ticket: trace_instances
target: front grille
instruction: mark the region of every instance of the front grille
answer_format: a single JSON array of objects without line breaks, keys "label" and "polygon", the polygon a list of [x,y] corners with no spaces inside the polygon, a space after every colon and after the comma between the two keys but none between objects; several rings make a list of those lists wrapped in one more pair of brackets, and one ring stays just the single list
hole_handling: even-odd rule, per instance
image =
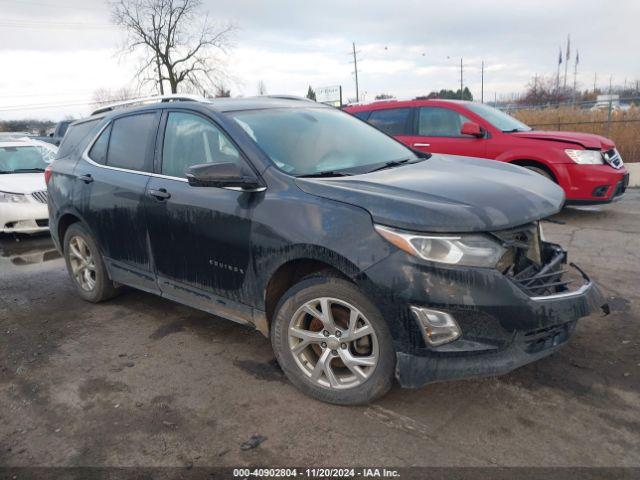
[{"label": "front grille", "polygon": [[613,168],[618,169],[622,168],[623,162],[621,157],[618,151],[614,148],[607,151],[603,152],[603,157],[606,162],[610,164]]},{"label": "front grille", "polygon": [[519,288],[531,297],[551,295],[567,291],[575,280],[564,267],[567,260],[565,251],[559,246],[541,241],[537,223],[532,223],[517,228],[491,233],[500,240],[507,251],[496,267]]},{"label": "front grille", "polygon": [[566,254],[561,248],[557,247],[550,252],[551,255],[545,255],[545,262],[538,264],[532,262],[525,268],[511,276],[512,281],[530,296],[540,296],[549,295],[565,291],[574,280],[562,278],[569,272],[562,267],[566,264]]},{"label": "front grille", "polygon": [[48,196],[48,192],[45,190],[41,191],[37,191],[32,193],[31,195],[34,199],[40,203],[47,204]]}]

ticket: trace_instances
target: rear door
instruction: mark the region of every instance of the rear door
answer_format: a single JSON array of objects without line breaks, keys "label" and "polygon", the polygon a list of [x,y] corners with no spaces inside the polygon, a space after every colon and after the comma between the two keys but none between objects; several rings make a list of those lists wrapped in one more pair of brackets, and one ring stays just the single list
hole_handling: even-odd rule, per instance
[{"label": "rear door", "polygon": [[414,119],[413,118],[413,109],[410,107],[403,107],[399,108],[389,108],[372,110],[366,121],[389,135],[410,146],[412,140]]},{"label": "rear door", "polygon": [[95,140],[87,149],[75,169],[76,176],[74,198],[78,199],[76,206],[100,247],[112,279],[147,291],[158,292],[148,247],[146,224],[143,200],[152,169],[154,146],[160,115],[156,110],[117,117],[105,126]]},{"label": "rear door", "polygon": [[470,121],[467,117],[452,109],[433,106],[416,107],[416,135],[411,138],[408,145],[415,149],[431,153],[439,153],[466,156],[484,157],[486,152],[486,139],[461,134],[462,124]]}]

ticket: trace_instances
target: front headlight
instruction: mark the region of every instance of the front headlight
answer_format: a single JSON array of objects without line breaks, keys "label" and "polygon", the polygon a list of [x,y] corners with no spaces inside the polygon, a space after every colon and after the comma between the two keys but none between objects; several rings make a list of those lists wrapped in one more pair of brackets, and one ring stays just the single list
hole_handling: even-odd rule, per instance
[{"label": "front headlight", "polygon": [[425,260],[444,264],[494,268],[506,250],[499,243],[486,236],[479,234],[437,235],[424,235],[405,232],[375,224],[376,231],[388,241],[404,251]]},{"label": "front headlight", "polygon": [[23,194],[14,193],[8,192],[4,192],[0,191],[0,203],[27,203],[28,201],[27,197]]},{"label": "front headlight", "polygon": [[580,164],[590,164],[595,165],[600,164],[604,164],[604,160],[602,154],[599,150],[584,150],[566,149],[565,152],[575,163]]}]

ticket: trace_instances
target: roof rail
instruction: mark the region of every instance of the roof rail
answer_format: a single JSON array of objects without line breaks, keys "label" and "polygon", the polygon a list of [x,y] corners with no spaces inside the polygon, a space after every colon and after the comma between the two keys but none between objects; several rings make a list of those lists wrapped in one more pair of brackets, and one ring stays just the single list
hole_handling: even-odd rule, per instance
[{"label": "roof rail", "polygon": [[312,100],[306,97],[291,95],[283,94],[277,94],[275,95],[263,95],[263,97],[271,98],[275,99],[292,100],[310,102],[314,102],[314,100]]},{"label": "roof rail", "polygon": [[114,103],[101,107],[91,112],[91,116],[121,108],[133,105],[152,103],[156,103],[176,101],[193,101],[209,103],[211,101],[204,97],[186,94],[165,94],[167,95],[162,95],[143,97],[128,100]]}]

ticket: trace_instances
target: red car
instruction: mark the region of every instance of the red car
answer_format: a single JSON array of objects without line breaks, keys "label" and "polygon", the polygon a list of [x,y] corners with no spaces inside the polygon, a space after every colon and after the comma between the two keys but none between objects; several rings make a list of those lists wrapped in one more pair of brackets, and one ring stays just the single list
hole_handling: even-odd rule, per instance
[{"label": "red car", "polygon": [[559,184],[564,189],[567,204],[581,205],[607,203],[622,196],[628,184],[629,175],[613,141],[604,137],[588,133],[536,131],[500,110],[481,103],[450,100],[414,100],[410,101],[383,101],[370,104],[346,107],[346,111],[371,124],[414,149],[434,153],[486,158],[516,164],[535,171]]}]

